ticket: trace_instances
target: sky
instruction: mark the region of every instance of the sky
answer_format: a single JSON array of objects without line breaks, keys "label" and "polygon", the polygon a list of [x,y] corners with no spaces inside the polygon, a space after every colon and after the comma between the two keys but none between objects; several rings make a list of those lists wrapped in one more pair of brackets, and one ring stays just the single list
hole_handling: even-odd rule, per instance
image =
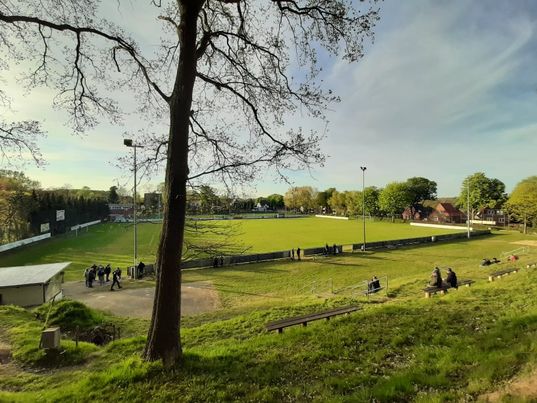
[{"label": "sky", "polygon": [[[366,166],[365,185],[381,187],[392,181],[403,181],[412,176],[423,176],[437,182],[439,196],[456,196],[465,177],[479,171],[504,181],[508,192],[522,179],[537,174],[534,159],[537,140],[537,2],[518,0],[507,2],[498,0],[441,2],[433,0],[400,1],[386,0],[379,4],[381,18],[375,29],[375,38],[362,59],[352,64],[336,59],[322,58],[325,86],[334,90],[342,99],[327,111],[329,123],[321,148],[327,156],[326,165],[303,172],[290,173],[294,186],[312,186],[320,190],[335,186],[339,190],[353,190],[362,188],[361,166]],[[123,138],[137,131],[140,122],[134,113],[127,115],[121,125],[102,123],[83,136],[74,135],[66,124],[65,112],[50,108],[53,92],[46,88],[39,88],[29,93],[21,92],[15,71],[0,71],[6,93],[13,97],[12,112],[4,112],[7,117],[41,120],[49,135],[39,142],[47,164],[43,169],[27,165],[24,170],[28,176],[41,182],[43,187],[58,187],[68,184],[75,188],[86,186],[96,189],[108,189],[111,185],[132,186],[132,174],[127,167],[117,168],[117,160],[133,152],[122,144]],[[145,50],[158,41],[158,35],[143,28],[143,12],[131,2],[120,12],[123,19],[140,21],[140,31],[134,34]],[[269,171],[246,191],[252,195],[267,195],[271,193],[284,193],[290,185],[276,181]],[[302,123],[305,127],[325,132],[325,125],[298,117],[289,119],[291,124]],[[164,180],[158,175],[142,185],[148,188]],[[128,106],[132,99],[123,99],[122,103]],[[0,161],[0,167],[6,168],[5,161]]]}]

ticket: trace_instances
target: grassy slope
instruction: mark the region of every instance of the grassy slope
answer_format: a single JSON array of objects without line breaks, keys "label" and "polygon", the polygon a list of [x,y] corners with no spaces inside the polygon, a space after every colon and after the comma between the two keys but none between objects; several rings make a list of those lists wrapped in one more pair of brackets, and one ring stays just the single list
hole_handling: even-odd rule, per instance
[{"label": "grassy slope", "polygon": [[[158,364],[147,364],[140,361],[138,355],[143,345],[142,337],[121,340],[99,351],[84,349],[86,364],[47,373],[23,372],[17,376],[0,378],[0,400],[32,401],[37,399],[68,401],[106,400],[110,393],[114,401],[178,401],[256,400],[275,401],[369,401],[374,398],[383,401],[431,401],[469,399],[494,388],[496,384],[537,363],[537,269],[527,269],[493,283],[486,282],[487,273],[502,267],[478,268],[479,260],[485,256],[491,257],[517,247],[510,243],[523,238],[517,234],[494,236],[470,242],[459,242],[419,248],[408,248],[373,254],[363,258],[356,255],[326,260],[322,263],[310,261],[260,265],[226,269],[189,272],[185,274],[185,281],[212,280],[225,299],[222,311],[185,319],[182,332],[185,349],[185,366],[177,372],[163,372]],[[311,294],[308,289],[298,292],[297,284],[312,279],[322,282],[331,278],[337,285],[351,285],[373,274],[390,276],[391,298],[377,296],[368,303],[363,298],[362,311],[326,322],[322,321],[286,330],[282,335],[265,333],[262,328],[267,321],[353,302],[345,293],[334,296]],[[8,335],[19,361],[26,362],[33,356],[25,350],[28,344],[35,345],[40,324],[21,309],[0,308],[2,335]],[[473,286],[427,300],[420,291],[433,265],[454,267],[461,278],[473,278],[478,282]],[[65,366],[80,358],[68,343]],[[536,254],[522,258],[519,266],[537,259]],[[144,325],[137,330],[144,335]]]},{"label": "grassy slope", "polygon": [[[68,235],[44,241],[37,244],[0,254],[0,266],[9,266],[69,261],[74,262],[67,271],[66,280],[77,280],[81,278],[83,269],[93,263],[110,263],[114,266],[125,267],[132,264],[133,225],[117,224],[103,224],[81,232],[78,237]],[[308,218],[303,219],[243,220],[216,222],[222,226],[233,226],[235,235],[232,241],[251,248],[249,252],[286,250],[297,246],[304,247],[320,246],[326,243],[355,243],[361,233],[361,221],[348,221]],[[367,223],[369,241],[425,236],[452,232],[449,230],[411,227],[407,224],[393,224],[385,222]],[[153,262],[158,242],[160,225],[146,223],[138,226],[138,257],[145,262]]]}]

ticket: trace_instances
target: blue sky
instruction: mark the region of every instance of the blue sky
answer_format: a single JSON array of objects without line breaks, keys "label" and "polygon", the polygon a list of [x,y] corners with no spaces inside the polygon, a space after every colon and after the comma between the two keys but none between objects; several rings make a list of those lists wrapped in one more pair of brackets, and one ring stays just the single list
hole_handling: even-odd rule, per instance
[{"label": "blue sky", "polygon": [[[534,162],[537,137],[537,2],[529,1],[405,1],[387,0],[381,3],[381,20],[377,26],[375,40],[362,60],[353,64],[332,60],[325,60],[325,84],[342,97],[342,102],[331,106],[327,136],[323,141],[323,149],[328,156],[325,167],[290,175],[296,185],[310,185],[320,189],[334,186],[342,190],[361,189],[361,166],[367,165],[366,185],[383,186],[389,182],[415,176],[425,176],[437,182],[439,196],[457,195],[464,176],[480,171],[504,181],[509,191],[521,179],[537,173]],[[122,134],[137,130],[137,119],[128,115],[122,126],[100,125],[83,137],[72,136],[64,124],[65,116],[61,111],[49,110],[50,92],[43,88],[26,95],[15,97],[13,107],[18,118],[43,119],[49,136],[40,143],[48,164],[43,170],[27,166],[26,173],[47,187],[67,184],[105,189],[114,184],[128,185],[130,175],[127,170],[119,170],[112,163],[130,151],[122,145]],[[274,181],[268,173],[248,192],[255,194],[284,193],[288,185]],[[138,37],[148,49],[155,39],[141,29]],[[299,116],[290,120],[306,127],[325,131]],[[142,19],[139,10],[133,7],[123,11],[124,17]],[[7,88],[11,95],[18,91],[16,81],[8,76]],[[156,177],[153,184],[162,180]]]}]

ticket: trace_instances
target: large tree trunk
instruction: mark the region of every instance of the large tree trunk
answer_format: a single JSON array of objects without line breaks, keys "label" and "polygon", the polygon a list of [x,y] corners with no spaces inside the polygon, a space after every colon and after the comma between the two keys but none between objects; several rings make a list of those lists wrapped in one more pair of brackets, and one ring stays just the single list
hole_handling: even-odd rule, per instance
[{"label": "large tree trunk", "polygon": [[156,262],[157,271],[156,288],[152,318],[144,353],[145,360],[162,360],[165,366],[170,366],[178,362],[181,357],[180,330],[181,275],[180,266],[184,233],[186,205],[186,183],[188,175],[188,145],[189,123],[193,89],[196,75],[196,35],[198,14],[203,1],[181,1],[181,19],[179,32],[180,54],[174,89],[170,101],[170,124],[166,174],[166,187],[164,197],[165,204],[163,222]]}]

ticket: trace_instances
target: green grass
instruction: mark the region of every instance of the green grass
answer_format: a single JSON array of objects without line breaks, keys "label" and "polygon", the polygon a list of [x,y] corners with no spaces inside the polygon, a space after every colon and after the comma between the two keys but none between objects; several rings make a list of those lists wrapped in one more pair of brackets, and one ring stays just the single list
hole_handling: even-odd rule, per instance
[{"label": "green grass", "polygon": [[[130,327],[133,337],[117,341],[104,348],[68,353],[65,360],[54,364],[63,368],[39,372],[35,368],[45,364],[30,351],[15,357],[18,362],[33,368],[0,378],[0,401],[238,401],[468,401],[535,366],[537,359],[537,269],[526,269],[491,283],[487,281],[487,274],[506,265],[479,268],[480,260],[517,247],[513,242],[526,238],[516,233],[504,233],[473,240],[378,252],[366,255],[356,254],[314,261],[272,263],[184,272],[184,281],[212,281],[223,300],[223,308],[218,311],[184,319],[182,332],[185,354],[183,366],[173,371],[164,371],[158,363],[148,364],[138,358],[143,346],[147,322]],[[36,344],[41,323],[23,309],[0,307],[0,336],[9,340],[16,352]],[[358,302],[362,309],[350,315],[288,329],[280,335],[263,331],[267,321]],[[389,275],[389,297],[378,295],[369,300],[344,292],[334,295],[323,289],[299,289],[308,282],[333,283],[334,288],[349,286],[374,275]],[[447,295],[424,299],[422,289],[435,265],[453,267],[459,277],[477,280],[472,287],[450,291]],[[520,266],[537,260],[537,254],[533,252],[516,264]]]},{"label": "green grass", "polygon": [[[133,226],[125,224],[102,224],[80,232],[78,237],[70,234],[43,241],[39,243],[0,254],[0,267],[68,261],[72,262],[66,273],[66,281],[82,279],[83,269],[93,263],[102,264],[111,263],[113,267],[118,266],[124,268],[132,264],[133,238]],[[251,253],[322,246],[326,243],[348,244],[362,241],[362,222],[354,220],[346,221],[315,218],[302,218],[298,219],[275,219],[219,221],[210,224],[223,229],[232,228],[229,242]],[[367,221],[367,241],[374,241],[434,235],[453,232],[449,230],[413,227],[407,224],[383,222],[371,222]],[[138,255],[141,260],[147,262],[154,262],[159,238],[160,224],[143,223],[138,226]],[[211,238],[218,235],[201,235],[194,232],[189,237]]]}]

